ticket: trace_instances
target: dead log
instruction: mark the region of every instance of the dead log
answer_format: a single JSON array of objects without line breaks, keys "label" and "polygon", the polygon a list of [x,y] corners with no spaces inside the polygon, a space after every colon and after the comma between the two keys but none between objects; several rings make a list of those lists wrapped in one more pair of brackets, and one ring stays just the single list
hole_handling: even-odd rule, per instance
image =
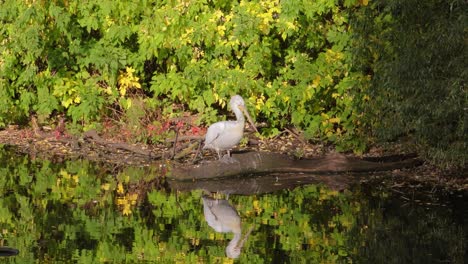
[{"label": "dead log", "polygon": [[95,130],[90,130],[86,132],[85,132],[83,136],[85,140],[98,144],[104,147],[112,149],[116,152],[120,149],[128,151],[145,157],[149,157],[154,159],[160,157],[155,157],[152,153],[151,151],[132,146],[126,143],[115,143],[109,142],[106,140],[100,137]]},{"label": "dead log", "polygon": [[369,161],[353,157],[349,157],[339,154],[333,154],[318,158],[297,160],[283,154],[264,152],[247,152],[249,153],[235,154],[231,156],[237,161],[230,163],[219,161],[213,161],[201,164],[186,166],[177,166],[172,168],[171,172],[167,177],[171,179],[180,180],[189,180],[210,179],[228,177],[237,175],[254,174],[281,173],[301,173],[318,174],[322,175],[327,174],[352,173],[363,172],[372,172],[399,169],[417,166],[421,164],[420,160],[414,157],[409,158],[398,161],[384,162]]}]

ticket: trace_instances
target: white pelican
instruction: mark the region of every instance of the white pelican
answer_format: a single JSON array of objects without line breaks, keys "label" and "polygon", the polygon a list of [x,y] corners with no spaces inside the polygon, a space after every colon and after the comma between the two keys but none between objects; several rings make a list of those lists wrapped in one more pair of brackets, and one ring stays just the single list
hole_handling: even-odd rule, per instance
[{"label": "white pelican", "polygon": [[204,213],[205,219],[210,227],[212,227],[216,232],[225,233],[230,232],[234,233],[234,237],[228,244],[226,248],[226,253],[227,257],[232,258],[238,258],[241,252],[242,247],[253,229],[253,227],[248,231],[242,240],[241,239],[242,234],[241,229],[241,220],[236,210],[227,200],[221,199],[214,199],[205,195],[202,197],[203,201]]},{"label": "white pelican", "polygon": [[238,95],[233,95],[230,101],[230,106],[236,117],[236,121],[223,121],[217,122],[211,125],[208,129],[205,138],[205,144],[203,149],[212,149],[216,151],[220,160],[221,160],[221,156],[220,151],[226,150],[228,159],[230,158],[230,150],[239,143],[243,136],[245,121],[243,112],[254,129],[258,132],[247,110],[246,110],[244,101],[242,97]]}]

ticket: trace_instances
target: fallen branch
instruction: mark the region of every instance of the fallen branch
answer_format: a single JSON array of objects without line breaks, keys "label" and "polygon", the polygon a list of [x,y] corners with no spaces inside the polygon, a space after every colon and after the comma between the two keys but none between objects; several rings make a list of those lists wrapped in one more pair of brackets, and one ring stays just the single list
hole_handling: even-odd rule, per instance
[{"label": "fallen branch", "polygon": [[171,143],[177,141],[197,140],[202,140],[205,138],[202,136],[188,135],[182,136],[178,135],[180,136],[173,138],[169,138],[165,140],[166,142]]},{"label": "fallen branch", "polygon": [[95,130],[91,130],[84,133],[84,139],[89,141],[92,142],[96,143],[105,147],[111,148],[115,150],[119,149],[128,151],[137,154],[148,157],[155,158],[160,157],[158,156],[153,156],[151,151],[146,150],[124,143],[119,143],[107,142],[109,141],[103,139],[99,136]]},{"label": "fallen branch", "polygon": [[194,152],[192,151],[200,144],[197,142],[193,143],[192,143],[182,150],[182,151],[175,155],[174,159],[179,160],[186,156]]}]

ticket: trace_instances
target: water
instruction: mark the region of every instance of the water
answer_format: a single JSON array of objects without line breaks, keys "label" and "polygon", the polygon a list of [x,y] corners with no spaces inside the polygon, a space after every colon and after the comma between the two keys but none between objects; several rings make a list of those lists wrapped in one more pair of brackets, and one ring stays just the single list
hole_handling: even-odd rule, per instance
[{"label": "water", "polygon": [[2,263],[246,263],[461,263],[467,258],[467,199],[461,194],[449,194],[423,188],[412,190],[393,190],[382,187],[377,182],[353,186],[348,190],[340,192],[318,185],[309,185],[262,194],[244,195],[231,194],[226,202],[224,195],[216,196],[218,206],[230,204],[235,212],[223,207],[215,208],[218,220],[234,222],[235,214],[239,216],[241,240],[245,240],[237,259],[226,258],[226,248],[235,235],[231,232],[217,233],[204,214],[201,190],[179,191],[169,188],[176,185],[161,178],[157,168],[115,167],[94,164],[85,160],[66,161],[34,160],[5,147],[0,147],[0,245],[19,249],[19,255],[0,259]]}]

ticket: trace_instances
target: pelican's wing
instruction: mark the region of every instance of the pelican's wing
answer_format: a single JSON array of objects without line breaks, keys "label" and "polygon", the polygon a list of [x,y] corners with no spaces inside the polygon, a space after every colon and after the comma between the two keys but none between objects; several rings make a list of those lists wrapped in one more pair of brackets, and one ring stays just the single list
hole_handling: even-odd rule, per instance
[{"label": "pelican's wing", "polygon": [[214,207],[217,200],[210,198],[206,197],[202,197],[203,202],[204,206],[204,212],[207,213],[217,221],[218,219],[214,211],[213,212],[213,207]]},{"label": "pelican's wing", "polygon": [[205,138],[205,146],[207,146],[211,144],[223,133],[226,128],[226,122],[219,122],[212,124],[208,129]]},{"label": "pelican's wing", "polygon": [[205,219],[209,226],[213,228],[216,232],[225,232],[223,228],[223,223],[218,218],[215,214],[212,209],[216,206],[215,204],[216,200],[206,197],[202,197],[203,199],[203,203],[204,213]]},{"label": "pelican's wing", "polygon": [[215,200],[212,207],[209,208],[211,213],[215,218],[219,226],[219,232],[234,232],[234,230],[240,229],[240,217],[237,212],[236,209],[225,200]]}]

